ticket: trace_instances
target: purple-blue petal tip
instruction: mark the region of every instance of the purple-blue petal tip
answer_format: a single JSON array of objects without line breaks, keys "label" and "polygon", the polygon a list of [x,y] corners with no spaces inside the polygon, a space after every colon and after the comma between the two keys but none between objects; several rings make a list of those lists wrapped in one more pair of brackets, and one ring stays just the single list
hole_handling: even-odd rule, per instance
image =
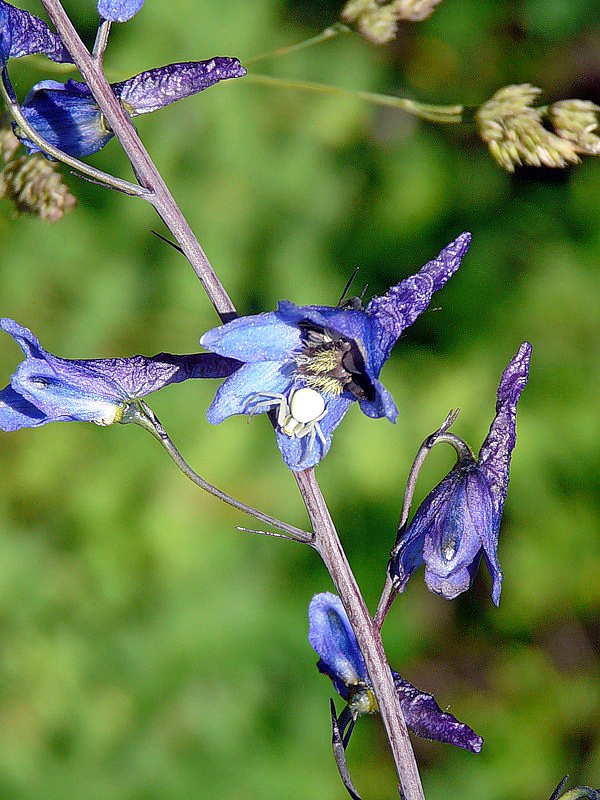
[{"label": "purple-blue petal tip", "polygon": [[141,10],[144,0],[98,0],[97,9],[100,16],[107,20],[115,22],[125,22],[132,18],[137,13]]}]

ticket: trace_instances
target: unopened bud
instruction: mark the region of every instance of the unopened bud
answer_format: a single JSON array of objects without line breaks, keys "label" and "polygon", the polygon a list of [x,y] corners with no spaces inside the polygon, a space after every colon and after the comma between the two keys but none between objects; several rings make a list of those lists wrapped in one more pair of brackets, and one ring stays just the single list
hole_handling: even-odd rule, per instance
[{"label": "unopened bud", "polygon": [[348,23],[356,23],[358,31],[370,41],[376,44],[384,44],[394,39],[397,29],[397,25],[400,20],[419,21],[430,15],[435,7],[441,0],[386,0],[348,0],[342,11],[342,19]]}]

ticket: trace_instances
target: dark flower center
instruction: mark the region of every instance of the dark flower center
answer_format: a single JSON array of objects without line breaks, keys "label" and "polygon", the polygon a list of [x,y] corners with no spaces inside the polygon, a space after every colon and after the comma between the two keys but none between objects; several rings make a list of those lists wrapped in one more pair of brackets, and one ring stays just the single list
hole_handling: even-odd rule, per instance
[{"label": "dark flower center", "polygon": [[303,344],[301,351],[294,356],[298,373],[304,377],[307,386],[317,391],[339,396],[346,390],[361,400],[373,400],[375,395],[374,388],[365,370],[364,359],[356,342],[345,338],[333,330],[320,327],[307,321],[298,324],[302,334]]}]

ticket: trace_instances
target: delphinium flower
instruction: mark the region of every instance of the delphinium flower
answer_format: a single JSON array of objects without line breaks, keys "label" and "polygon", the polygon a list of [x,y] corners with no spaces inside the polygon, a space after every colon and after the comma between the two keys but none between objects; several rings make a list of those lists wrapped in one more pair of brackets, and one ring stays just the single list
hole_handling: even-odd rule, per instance
[{"label": "delphinium flower", "polygon": [[[62,83],[51,80],[44,80],[34,86],[23,102],[22,111],[29,124],[47,141],[70,155],[78,157],[91,155],[101,149],[114,135],[86,84],[72,80]],[[198,93],[223,80],[245,76],[246,72],[236,58],[216,57],[206,61],[186,62],[167,65],[143,72],[125,81],[112,84],[111,88],[124,109],[132,117],[152,112],[177,101]],[[24,142],[30,153],[39,151],[39,147],[24,137]]]},{"label": "delphinium flower", "polygon": [[62,63],[70,63],[72,59],[58,35],[52,31],[42,20],[26,11],[0,0],[0,64],[4,65],[10,57],[17,58],[38,53],[43,54],[54,61]]},{"label": "delphinium flower", "polygon": [[401,528],[399,540],[392,553],[389,570],[396,589],[402,591],[415,570],[425,561],[425,581],[430,590],[450,600],[470,587],[483,554],[492,576],[492,600],[498,606],[501,592],[502,573],[497,554],[499,529],[508,486],[511,456],[516,442],[516,411],[518,400],[528,381],[531,345],[525,341],[504,371],[497,392],[496,414],[477,459],[462,440],[453,434],[443,433],[437,439],[454,445],[458,456],[456,466],[431,492],[421,504],[405,532]]},{"label": "delphinium flower", "polygon": [[143,6],[144,0],[98,0],[97,7],[99,15],[107,20],[115,22],[125,22],[132,18]]},{"label": "delphinium flower", "polygon": [[207,413],[208,422],[216,424],[235,414],[252,415],[274,410],[277,417],[277,441],[286,464],[293,470],[302,470],[318,463],[329,449],[333,432],[353,402],[357,401],[363,413],[372,418],[386,417],[394,423],[398,411],[390,394],[378,379],[381,369],[401,334],[428,306],[434,293],[456,272],[469,246],[471,234],[463,233],[417,273],[390,289],[386,295],[372,299],[363,310],[357,303],[338,306],[299,306],[287,301],[280,302],[277,311],[239,318],[206,333],[200,340],[204,347],[219,354],[244,362],[244,366],[220,387]]},{"label": "delphinium flower", "polygon": [[25,358],[11,378],[10,384],[0,392],[0,430],[12,431],[25,427],[35,427],[57,421],[89,421],[103,426],[122,421],[127,406],[133,401],[170,384],[193,378],[224,377],[240,366],[237,362],[208,353],[184,355],[162,353],[152,357],[137,355],[131,358],[85,359],[66,359],[57,357],[46,351],[30,331],[13,320],[0,318],[0,328],[10,334],[24,351]]},{"label": "delphinium flower", "polygon": [[[320,657],[317,666],[320,672],[330,677],[338,694],[347,702],[350,715],[354,717],[378,712],[377,703],[370,682],[363,657],[345,611],[338,596],[332,593],[326,592],[314,596],[309,606],[309,642]],[[432,695],[418,689],[392,670],[394,682],[403,716],[409,729],[420,737],[454,745],[478,753],[481,749],[484,740],[465,724],[458,721],[452,714],[442,711]]]}]

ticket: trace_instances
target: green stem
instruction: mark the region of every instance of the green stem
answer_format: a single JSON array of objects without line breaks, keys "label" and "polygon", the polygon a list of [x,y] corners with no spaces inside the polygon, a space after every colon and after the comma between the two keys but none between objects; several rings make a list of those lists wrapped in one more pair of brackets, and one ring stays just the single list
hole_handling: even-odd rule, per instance
[{"label": "green stem", "polygon": [[337,22],[323,30],[321,33],[295,44],[282,47],[276,49],[244,60],[244,65],[247,66],[269,58],[275,58],[287,55],[332,39],[341,34],[352,33],[351,29],[347,26]]},{"label": "green stem", "polygon": [[462,122],[464,106],[459,104],[446,106],[425,104],[410,99],[369,92],[351,90],[319,83],[306,81],[283,79],[265,75],[249,73],[244,81],[279,88],[300,90],[328,94],[332,94],[358,98],[372,104],[396,108],[431,122],[456,124]]}]

